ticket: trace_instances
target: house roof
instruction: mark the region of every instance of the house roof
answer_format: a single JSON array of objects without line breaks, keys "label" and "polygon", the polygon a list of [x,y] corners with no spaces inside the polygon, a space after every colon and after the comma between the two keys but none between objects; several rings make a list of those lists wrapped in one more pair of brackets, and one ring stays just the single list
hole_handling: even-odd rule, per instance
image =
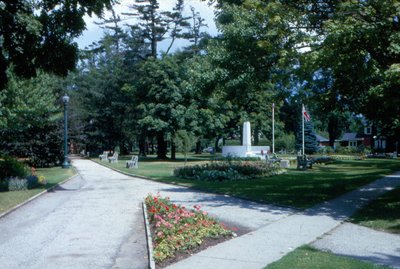
[{"label": "house roof", "polygon": [[341,139],[339,140],[344,141],[352,141],[363,140],[363,138],[358,136],[358,134],[356,133],[344,133]]},{"label": "house roof", "polygon": [[326,138],[317,134],[316,133],[316,138],[318,142],[329,142],[329,139]]}]

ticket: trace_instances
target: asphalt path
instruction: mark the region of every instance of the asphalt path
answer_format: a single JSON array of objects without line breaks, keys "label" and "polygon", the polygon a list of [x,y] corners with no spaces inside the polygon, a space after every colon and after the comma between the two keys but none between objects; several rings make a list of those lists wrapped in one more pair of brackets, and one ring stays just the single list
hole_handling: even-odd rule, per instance
[{"label": "asphalt path", "polygon": [[196,204],[202,205],[204,210],[226,222],[253,230],[286,217],[294,212],[289,209],[260,204],[221,195],[206,194],[182,187],[155,182],[127,176],[104,167],[92,161],[76,159],[73,163],[79,173],[76,177],[52,191],[38,198],[0,219],[0,267],[9,269],[16,268],[75,268],[146,268],[148,264],[141,203],[148,193],[159,193],[163,196],[168,196],[174,202],[191,207]]}]

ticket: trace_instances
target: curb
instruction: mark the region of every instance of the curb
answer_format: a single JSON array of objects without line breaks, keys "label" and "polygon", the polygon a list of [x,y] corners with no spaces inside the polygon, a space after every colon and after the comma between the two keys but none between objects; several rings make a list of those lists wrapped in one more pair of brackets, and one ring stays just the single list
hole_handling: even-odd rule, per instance
[{"label": "curb", "polygon": [[153,255],[153,248],[152,239],[150,231],[150,226],[148,221],[147,208],[145,202],[142,202],[142,205],[144,217],[144,221],[146,233],[147,248],[148,250],[149,268],[151,269],[155,269],[155,263]]},{"label": "curb", "polygon": [[34,196],[31,197],[23,202],[4,212],[0,214],[0,219],[11,213],[17,209],[34,200],[48,192],[52,191],[56,188],[65,183],[80,175],[77,172],[76,174],[58,183],[50,188],[46,189],[39,193]]}]

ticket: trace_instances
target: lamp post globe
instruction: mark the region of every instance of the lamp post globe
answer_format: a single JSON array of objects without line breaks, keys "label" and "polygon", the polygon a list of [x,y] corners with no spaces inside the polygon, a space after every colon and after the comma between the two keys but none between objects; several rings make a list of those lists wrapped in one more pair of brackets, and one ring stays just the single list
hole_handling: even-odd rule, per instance
[{"label": "lamp post globe", "polygon": [[69,99],[70,99],[68,95],[66,93],[62,98],[62,99],[64,106],[64,160],[62,164],[62,168],[69,168],[70,166],[69,162],[68,161],[68,131],[67,133],[68,127],[68,108],[67,110]]}]

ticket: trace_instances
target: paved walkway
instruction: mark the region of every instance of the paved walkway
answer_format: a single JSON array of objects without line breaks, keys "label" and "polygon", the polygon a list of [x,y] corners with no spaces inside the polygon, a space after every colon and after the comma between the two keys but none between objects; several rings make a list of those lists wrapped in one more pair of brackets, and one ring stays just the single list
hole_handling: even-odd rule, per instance
[{"label": "paved walkway", "polygon": [[[339,255],[355,258],[379,264],[390,265],[395,268],[400,268],[400,236],[383,232],[377,231],[364,227],[349,223],[345,223],[323,236],[323,237],[312,244],[315,247],[322,250],[329,251]],[[349,238],[349,240],[344,240],[345,238]]]},{"label": "paved walkway", "polygon": [[[344,219],[357,209],[359,205],[380,194],[389,188],[400,185],[400,174],[381,180],[362,189],[308,210],[300,214],[288,209],[255,203],[221,195],[206,194],[182,187],[159,183],[126,176],[87,160],[74,160],[73,164],[79,170],[79,175],[53,192],[46,194],[6,216],[0,219],[0,264],[6,268],[145,268],[147,263],[140,203],[147,194],[160,192],[162,196],[169,196],[173,202],[190,206],[197,204],[202,205],[204,210],[224,221],[233,223],[252,230],[252,232],[208,249],[169,267],[176,268],[261,268],[278,259],[298,246],[312,242],[342,223]],[[399,254],[400,246],[395,245],[395,251],[393,255]]]},{"label": "paved walkway", "polygon": [[221,219],[253,230],[274,222],[289,215],[293,211],[273,206],[263,205],[220,195],[206,194],[178,186],[169,185],[127,176],[121,174],[88,160],[78,160],[73,160],[73,165],[77,168],[79,175],[53,192],[44,195],[0,219],[0,260],[1,268],[50,268],[146,268],[147,264],[145,238],[145,233],[142,226],[143,221],[141,203],[147,194],[160,192],[164,196],[170,196],[172,201],[189,206],[200,204],[211,214],[218,215]]}]

